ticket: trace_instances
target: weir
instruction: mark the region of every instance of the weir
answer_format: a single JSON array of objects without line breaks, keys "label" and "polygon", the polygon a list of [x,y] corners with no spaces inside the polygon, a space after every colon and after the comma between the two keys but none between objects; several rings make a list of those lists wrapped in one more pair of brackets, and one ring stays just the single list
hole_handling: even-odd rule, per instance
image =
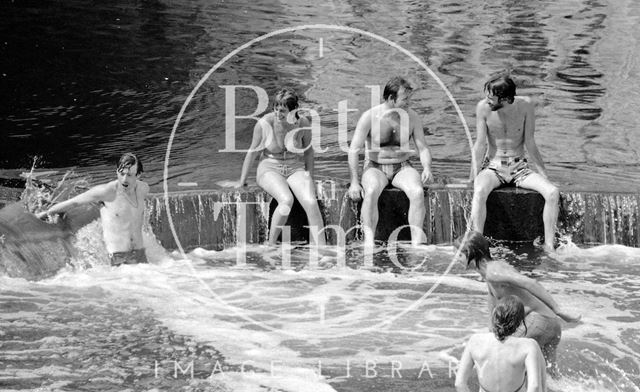
[{"label": "weir", "polygon": [[[168,194],[168,204],[176,235],[185,251],[200,246],[218,249],[235,245],[242,235],[248,243],[263,243],[267,238],[269,219],[276,205],[269,195],[258,188],[239,190],[212,190],[172,193]],[[566,191],[561,194],[558,228],[560,233],[570,235],[574,243],[594,245],[599,244],[618,244],[640,247],[639,193],[603,193],[583,191]],[[493,192],[488,199],[485,234],[496,239],[511,241],[531,241],[543,236],[542,214],[544,199],[536,192],[514,188],[502,188]],[[434,185],[425,190],[426,215],[423,227],[430,244],[451,242],[465,232],[470,209],[472,189],[458,184]],[[350,241],[361,235],[358,229],[360,205],[350,200],[346,194],[347,186],[333,181],[324,181],[317,184],[318,200],[325,224],[335,227],[327,230],[328,243],[335,244],[340,238],[335,228],[340,227],[345,233],[346,240]],[[396,229],[407,224],[408,198],[398,189],[386,189],[379,200],[379,221],[375,238],[386,242]],[[158,239],[166,248],[174,249],[177,245],[170,228],[164,194],[152,194],[149,199],[150,222]],[[307,222],[303,209],[296,202],[287,223],[291,228],[291,241],[304,241],[308,239]],[[409,240],[409,228],[399,230],[398,239]]]},{"label": "weir", "polygon": [[[263,243],[267,241],[269,223],[277,202],[259,188],[246,188],[241,190],[204,190],[169,193],[167,198],[161,193],[152,193],[146,201],[150,225],[156,237],[164,248],[171,250],[180,246],[186,251],[199,247],[218,250],[244,243]],[[70,212],[56,225],[41,222],[25,210],[21,203],[14,200],[3,200],[5,207],[0,210],[0,275],[38,279],[55,274],[74,253],[69,241],[77,230],[98,217],[97,206],[81,208]],[[558,226],[560,233],[571,236],[573,243],[590,245],[607,244],[618,244],[640,247],[639,193],[567,191],[561,193],[560,210]],[[543,234],[542,213],[544,199],[535,192],[512,188],[494,190],[488,200],[485,234],[496,239],[510,241],[532,241]],[[425,190],[426,216],[423,227],[429,244],[451,243],[466,230],[473,190],[461,184],[445,185],[433,185]],[[348,199],[346,184],[325,180],[317,183],[318,200],[325,224],[328,244],[340,244],[360,239],[362,234],[358,227],[360,204]],[[386,242],[393,233],[400,240],[408,240],[410,236],[409,228],[399,229],[407,224],[408,200],[400,190],[390,189],[384,191],[379,201],[380,216],[375,238]],[[308,233],[306,217],[301,207],[296,203],[288,220],[291,241],[308,241]]]}]

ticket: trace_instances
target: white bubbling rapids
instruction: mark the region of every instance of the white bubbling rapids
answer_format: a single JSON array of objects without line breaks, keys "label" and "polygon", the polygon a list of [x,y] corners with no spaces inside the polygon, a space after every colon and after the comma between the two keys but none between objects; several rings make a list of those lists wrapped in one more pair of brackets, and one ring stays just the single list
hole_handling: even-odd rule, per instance
[{"label": "white bubbling rapids", "polygon": [[[38,283],[14,283],[14,290],[28,290],[29,284],[79,290],[98,289],[115,299],[132,301],[142,308],[151,310],[154,317],[170,330],[214,347],[233,365],[244,364],[257,372],[211,371],[210,381],[220,382],[233,390],[260,390],[267,387],[287,391],[339,390],[340,382],[358,383],[368,375],[376,378],[380,389],[400,376],[408,383],[436,379],[438,385],[454,385],[448,369],[455,367],[466,338],[472,333],[486,330],[486,288],[476,272],[457,266],[447,276],[441,276],[454,254],[451,246],[429,246],[413,249],[401,245],[397,251],[400,260],[408,266],[419,265],[426,256],[427,261],[419,269],[400,271],[377,263],[375,269],[365,269],[360,266],[337,268],[334,262],[340,250],[358,258],[357,247],[339,250],[328,247],[320,250],[322,261],[317,269],[305,268],[310,248],[290,248],[292,269],[281,269],[282,250],[262,246],[248,246],[247,265],[241,268],[235,266],[238,248],[218,252],[196,249],[185,258],[165,252],[149,234],[144,240],[152,263],[111,268],[99,257],[91,258],[98,248],[97,225],[79,234],[77,246],[83,249],[84,267],[61,272],[54,278]],[[638,249],[611,246],[585,249],[568,246],[527,273],[536,277],[564,307],[581,310],[584,319],[578,325],[563,325],[563,336],[558,355],[561,379],[549,381],[553,390],[606,391],[638,391],[638,334],[640,318],[632,306],[639,301],[640,276],[633,265],[640,257]],[[437,281],[441,284],[429,297],[419,300]],[[378,262],[388,256],[388,250],[382,250],[374,257]],[[171,359],[158,357],[162,372]],[[416,307],[399,317],[393,317],[410,306]],[[183,367],[189,358],[176,358]]]}]

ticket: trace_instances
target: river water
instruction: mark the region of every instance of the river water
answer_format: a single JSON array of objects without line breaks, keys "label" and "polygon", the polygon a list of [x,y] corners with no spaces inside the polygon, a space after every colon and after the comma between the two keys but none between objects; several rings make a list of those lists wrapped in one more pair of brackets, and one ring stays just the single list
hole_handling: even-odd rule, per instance
[{"label": "river water", "polygon": [[[417,249],[394,245],[375,254],[373,268],[363,268],[361,247],[319,249],[320,261],[313,266],[309,248],[248,246],[242,267],[237,264],[239,250],[209,251],[199,248],[186,255],[168,254],[148,237],[146,246],[152,264],[108,268],[100,243],[99,222],[82,229],[75,244],[82,256],[54,277],[36,283],[0,277],[0,303],[3,310],[0,325],[0,389],[8,391],[355,391],[453,391],[454,371],[468,335],[486,330],[486,287],[476,272],[452,264],[452,246],[427,246]],[[558,352],[560,378],[549,381],[550,391],[640,392],[640,334],[638,249],[609,245],[582,250],[569,243],[551,259],[532,250],[515,252],[502,246],[492,249],[494,255],[516,263],[523,272],[539,280],[563,306],[584,315],[579,324],[563,324],[563,337]]]},{"label": "river water", "polygon": [[[146,179],[159,190],[169,137],[181,107],[199,80],[229,53],[259,36],[285,28],[314,24],[327,24],[364,30],[395,43],[425,63],[450,91],[473,133],[475,103],[483,97],[482,85],[489,74],[509,69],[519,85],[519,94],[532,96],[537,103],[536,138],[552,179],[565,189],[637,191],[639,183],[638,156],[639,136],[634,130],[640,118],[637,106],[640,101],[638,25],[640,6],[632,0],[502,1],[496,2],[404,1],[371,3],[358,1],[294,2],[188,1],[117,1],[101,4],[73,1],[4,2],[0,19],[0,87],[4,102],[0,110],[1,146],[0,165],[9,176],[32,165],[34,155],[40,157],[38,167],[62,169],[74,167],[99,181],[112,177],[113,163],[124,150],[135,150],[146,164]],[[360,113],[370,105],[370,85],[383,85],[391,75],[406,75],[418,89],[413,105],[423,119],[437,177],[468,177],[470,153],[468,139],[460,117],[436,80],[398,48],[361,33],[314,28],[268,37],[238,52],[207,78],[195,94],[175,132],[168,165],[171,190],[180,182],[197,182],[199,188],[211,188],[217,180],[237,179],[244,154],[225,151],[225,91],[222,85],[252,85],[272,95],[279,86],[294,87],[303,97],[303,106],[317,111],[321,116],[323,153],[317,153],[318,176],[347,178],[346,155],[341,149],[338,137],[338,101],[349,100],[348,130],[352,131]],[[238,90],[235,113],[246,116],[256,110],[256,95],[249,89]],[[254,120],[238,120],[233,138],[238,148],[248,147]]]},{"label": "river water", "polygon": [[[179,111],[196,85],[215,64],[245,43],[279,29],[314,24],[344,26],[375,34],[404,48],[426,64],[450,91],[473,133],[473,115],[485,78],[497,70],[509,69],[518,82],[520,94],[532,96],[537,103],[536,138],[552,179],[565,189],[637,191],[640,184],[638,165],[639,74],[638,33],[639,4],[631,0],[462,2],[436,1],[371,2],[336,0],[326,2],[142,1],[73,1],[7,2],[0,5],[0,90],[4,95],[0,111],[0,167],[5,178],[30,168],[36,155],[41,169],[74,170],[98,182],[113,177],[113,162],[124,150],[136,151],[145,163],[145,179],[159,192],[167,148]],[[380,250],[374,258],[374,268],[362,268],[359,246],[320,249],[320,264],[310,267],[310,248],[273,249],[250,245],[245,266],[237,266],[238,249],[216,252],[198,248],[187,255],[171,254],[146,237],[151,264],[107,268],[97,222],[81,230],[74,245],[81,255],[55,277],[36,282],[0,277],[0,389],[10,391],[121,391],[125,390],[240,391],[454,391],[451,372],[469,334],[484,330],[486,322],[485,287],[474,272],[452,265],[450,245]],[[324,152],[316,154],[319,177],[347,178],[346,156],[340,149],[337,108],[340,101],[349,101],[348,130],[353,130],[359,114],[370,104],[370,85],[381,85],[393,74],[406,75],[418,88],[413,105],[424,120],[437,177],[465,178],[469,170],[469,144],[461,118],[435,79],[402,51],[367,34],[316,27],[269,37],[239,52],[204,80],[176,128],[168,164],[169,189],[179,189],[178,182],[195,182],[199,188],[211,188],[220,180],[238,178],[243,153],[225,152],[225,97],[222,85],[256,85],[271,94],[280,86],[293,87],[303,95],[303,105],[321,114]],[[614,245],[583,249],[567,244],[552,258],[535,251],[497,247],[493,251],[542,283],[559,302],[584,314],[580,324],[563,325],[563,339],[558,352],[561,378],[549,382],[553,391],[640,391],[640,283],[638,250]],[[237,114],[250,114],[256,107],[255,95],[246,89],[238,91]],[[234,140],[239,148],[248,146],[253,122],[239,119]]]}]

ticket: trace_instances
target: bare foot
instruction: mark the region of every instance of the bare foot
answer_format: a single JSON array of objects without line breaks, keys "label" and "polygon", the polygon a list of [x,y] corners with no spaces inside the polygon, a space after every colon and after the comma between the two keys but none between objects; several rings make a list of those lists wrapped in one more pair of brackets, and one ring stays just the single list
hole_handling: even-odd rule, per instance
[{"label": "bare foot", "polygon": [[546,245],[545,243],[544,248],[545,252],[550,253],[555,253],[555,247],[552,245]]}]

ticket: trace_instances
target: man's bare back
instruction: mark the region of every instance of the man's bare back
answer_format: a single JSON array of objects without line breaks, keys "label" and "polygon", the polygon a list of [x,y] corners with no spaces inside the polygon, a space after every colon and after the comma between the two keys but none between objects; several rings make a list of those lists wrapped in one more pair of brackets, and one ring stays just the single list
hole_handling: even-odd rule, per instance
[{"label": "man's bare back", "polygon": [[[487,284],[490,294],[496,301],[509,295],[513,295],[517,297],[523,302],[526,315],[533,311],[548,317],[556,317],[556,313],[547,305],[529,291],[511,282],[493,282],[488,277]],[[504,275],[509,274],[519,274],[515,268],[502,260],[495,260],[487,265],[487,276],[494,276],[498,274]]]}]

